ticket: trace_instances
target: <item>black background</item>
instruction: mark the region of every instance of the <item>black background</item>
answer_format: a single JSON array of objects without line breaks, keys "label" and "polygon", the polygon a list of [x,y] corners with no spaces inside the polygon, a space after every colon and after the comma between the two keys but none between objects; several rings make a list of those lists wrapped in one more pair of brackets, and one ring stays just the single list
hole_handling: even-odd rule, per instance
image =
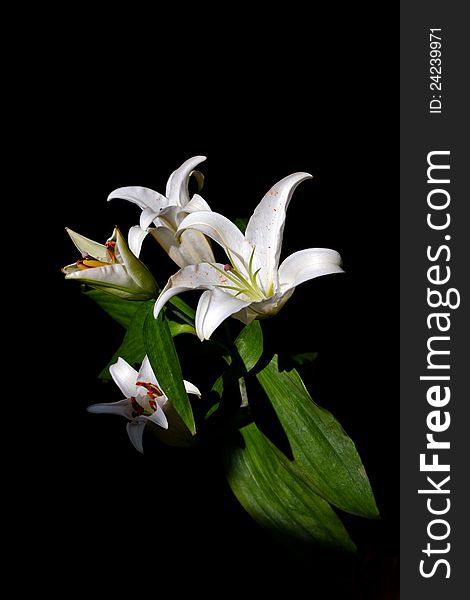
[{"label": "black background", "polygon": [[[42,581],[58,589],[102,590],[106,596],[125,585],[156,595],[164,586],[175,594],[202,592],[210,597],[234,593],[288,591],[294,597],[391,598],[397,577],[398,533],[398,180],[395,167],[398,132],[393,80],[396,64],[389,38],[367,27],[368,10],[346,12],[342,10],[255,16],[249,13],[226,16],[212,13],[212,26],[195,8],[182,27],[178,13],[148,22],[144,13],[126,24],[126,14],[118,26],[85,19],[82,27],[59,34],[44,54],[47,68],[35,70],[47,92],[33,112],[31,151],[37,158],[34,174],[37,191],[35,218],[41,224],[41,262],[33,300],[42,313],[35,318],[35,381],[49,380],[41,399],[40,420],[33,423],[38,440],[28,452],[28,493],[33,496],[25,539],[31,552],[43,558]],[[129,445],[123,420],[86,414],[85,407],[97,401],[115,401],[121,396],[114,384],[101,384],[96,376],[119,344],[122,330],[60,274],[60,267],[76,259],[74,249],[64,230],[65,225],[91,238],[104,241],[117,223],[124,230],[138,221],[139,209],[123,201],[105,202],[109,191],[124,185],[144,185],[163,192],[168,175],[186,159],[199,153],[209,157],[201,166],[207,180],[202,194],[214,209],[231,218],[249,215],[266,191],[278,180],[294,171],[309,171],[315,178],[299,185],[288,211],[282,257],[305,247],[330,247],[342,254],[346,275],[321,278],[301,285],[279,315],[263,324],[267,345],[277,352],[318,350],[320,358],[303,376],[315,401],[332,411],[355,442],[370,478],[383,519],[377,522],[351,518],[345,520],[359,548],[359,559],[341,564],[320,555],[300,563],[253,523],[236,501],[224,480],[220,454],[206,450],[191,452],[165,448],[149,436],[144,442],[148,452],[142,457]],[[174,268],[153,240],[146,241],[142,258],[165,278]],[[197,384],[202,354],[195,344],[192,356],[183,359],[183,376]]]}]

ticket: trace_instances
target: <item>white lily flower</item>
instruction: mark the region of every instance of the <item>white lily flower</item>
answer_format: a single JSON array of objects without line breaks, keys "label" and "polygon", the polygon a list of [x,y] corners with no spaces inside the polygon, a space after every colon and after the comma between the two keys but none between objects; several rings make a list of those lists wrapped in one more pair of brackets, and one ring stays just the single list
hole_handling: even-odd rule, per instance
[{"label": "white lily flower", "polygon": [[246,324],[257,318],[264,318],[276,314],[292,294],[296,286],[310,279],[329,274],[342,272],[340,255],[334,250],[319,248],[306,249],[293,253],[279,265],[286,211],[294,190],[301,181],[311,177],[308,173],[294,173],[275,184],[258,205],[249,221],[244,235],[232,222],[222,215],[214,212],[199,212],[188,215],[180,225],[177,235],[191,228],[205,234],[221,245],[228,257],[229,264],[207,262],[196,265],[187,266],[171,277],[156,302],[154,313],[156,318],[164,304],[173,296],[182,292],[195,289],[205,289],[198,303],[195,322],[197,334],[201,340],[207,339],[223,320],[232,315]]},{"label": "white lily flower", "polygon": [[66,274],[66,279],[75,279],[92,287],[122,298],[133,300],[144,300],[155,298],[158,292],[157,284],[147,267],[131,252],[124,238],[116,226],[111,238],[103,245],[93,241],[67,228],[66,230],[77,248],[81,254],[82,258],[74,263],[63,268],[62,272]]},{"label": "white lily flower", "polygon": [[[138,372],[120,357],[116,363],[110,366],[109,370],[114,381],[119,387],[125,398],[117,402],[95,404],[90,406],[86,409],[92,413],[115,414],[125,417],[128,421],[127,426],[127,432],[132,443],[139,452],[143,452],[142,436],[146,425],[150,422],[166,430],[172,426],[172,420],[177,416],[161,387],[153,371],[147,356],[146,355]],[[198,388],[189,382],[184,381],[186,392],[200,396]]]},{"label": "white lily flower", "polygon": [[[172,173],[167,183],[165,195],[144,187],[133,186],[116,189],[108,197],[108,201],[115,198],[123,198],[138,205],[142,210],[140,225],[132,227],[129,233],[129,246],[136,256],[140,255],[142,243],[147,234],[150,233],[179,267],[206,261],[211,262],[215,261],[210,243],[204,235],[196,231],[186,231],[177,239],[175,234],[182,220],[189,214],[195,211],[211,211],[210,207],[202,197],[196,194],[190,200],[188,185],[192,174],[198,179],[199,189],[202,187],[203,175],[193,169],[207,158],[203,156],[196,156],[184,162],[177,170]],[[155,227],[150,227],[152,221]]]}]

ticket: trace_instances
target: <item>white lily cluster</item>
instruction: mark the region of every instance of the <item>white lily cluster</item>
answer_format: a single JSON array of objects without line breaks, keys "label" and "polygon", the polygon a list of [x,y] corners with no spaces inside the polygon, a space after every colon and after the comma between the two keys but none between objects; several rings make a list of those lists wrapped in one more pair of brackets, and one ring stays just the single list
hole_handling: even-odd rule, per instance
[{"label": "white lily cluster", "polygon": [[[164,195],[145,187],[122,187],[112,192],[107,199],[122,198],[138,205],[142,211],[139,224],[129,230],[128,247],[117,229],[113,237],[104,246],[68,230],[84,259],[64,268],[67,278],[75,278],[91,285],[122,296],[143,299],[155,297],[156,285],[148,271],[138,259],[144,238],[150,233],[180,268],[169,280],[156,301],[154,313],[156,318],[165,304],[172,296],[191,290],[204,290],[197,307],[195,323],[197,336],[202,340],[209,339],[214,330],[228,317],[232,316],[247,324],[256,318],[264,318],[276,314],[290,297],[297,285],[320,276],[342,272],[340,255],[334,250],[322,248],[305,249],[294,253],[279,264],[286,213],[292,194],[299,183],[312,176],[307,173],[293,173],[275,184],[262,199],[249,221],[244,236],[235,224],[221,214],[212,211],[206,201],[196,193],[190,199],[189,180],[193,174],[201,185],[202,175],[194,168],[206,159],[202,156],[195,156],[185,162],[170,175]],[[219,244],[227,254],[228,263],[216,263],[208,238]]]},{"label": "white lily cluster", "polygon": [[[139,224],[130,229],[127,243],[117,227],[104,246],[68,229],[68,233],[82,256],[78,261],[62,269],[68,279],[76,279],[93,287],[127,300],[147,300],[156,298],[154,313],[156,319],[164,305],[175,295],[192,290],[202,290],[196,311],[195,328],[199,340],[207,340],[221,323],[230,315],[248,325],[253,319],[270,317],[279,311],[299,284],[320,276],[342,272],[340,255],[334,250],[322,248],[309,248],[294,253],[280,262],[286,212],[293,193],[299,183],[311,177],[308,173],[294,173],[281,180],[270,189],[255,209],[243,234],[238,227],[223,215],[212,211],[206,201],[197,193],[190,197],[189,182],[193,175],[201,192],[203,176],[194,168],[206,159],[202,156],[195,156],[182,164],[169,178],[164,195],[145,187],[124,187],[114,190],[107,199],[121,198],[136,204],[142,211]],[[127,431],[134,446],[141,452],[143,428],[150,422],[164,429],[169,427],[170,402],[159,385],[146,356],[138,372],[121,358],[109,368],[111,375],[125,396],[123,400],[109,404],[96,404],[89,407],[90,412],[114,413],[128,418]],[[149,233],[180,268],[168,281],[159,296],[155,279],[139,259],[143,241]],[[216,262],[210,240],[220,245],[227,257],[227,263]],[[184,382],[187,393],[201,395],[192,383]],[[179,416],[173,411],[175,427]]]}]

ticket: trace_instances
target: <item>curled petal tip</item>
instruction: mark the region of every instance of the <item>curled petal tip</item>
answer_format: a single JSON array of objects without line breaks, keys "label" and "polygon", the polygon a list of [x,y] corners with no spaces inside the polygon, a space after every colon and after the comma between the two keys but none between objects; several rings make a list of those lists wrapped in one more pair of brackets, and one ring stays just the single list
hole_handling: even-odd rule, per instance
[{"label": "curled petal tip", "polygon": [[163,307],[163,304],[159,303],[157,298],[157,300],[154,307],[153,312],[154,319],[158,319],[158,317]]},{"label": "curled petal tip", "polygon": [[299,181],[299,183],[304,180],[313,178],[313,175],[307,172],[296,172],[292,174],[288,177],[295,179]]}]

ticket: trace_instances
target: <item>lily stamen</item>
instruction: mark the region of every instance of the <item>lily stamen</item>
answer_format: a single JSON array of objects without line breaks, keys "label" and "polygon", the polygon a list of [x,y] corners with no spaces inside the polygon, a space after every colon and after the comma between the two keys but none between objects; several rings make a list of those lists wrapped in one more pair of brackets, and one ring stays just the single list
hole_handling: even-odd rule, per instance
[{"label": "lily stamen", "polygon": [[244,294],[254,301],[261,301],[265,299],[265,296],[257,285],[254,279],[255,275],[248,274],[251,282],[250,284],[243,275],[234,267],[229,270],[221,269],[214,264],[211,266],[218,271],[231,281],[234,285],[217,284],[216,287],[230,289],[237,292],[236,295]]},{"label": "lily stamen", "polygon": [[107,266],[109,266],[109,263],[105,263],[105,262],[93,259],[81,259],[76,262],[76,266],[81,270],[92,268]]},{"label": "lily stamen", "polygon": [[[256,280],[257,276],[261,269],[259,269],[253,274],[253,263],[255,248],[253,247],[248,264],[247,271],[249,281],[240,272],[236,267],[229,249],[226,247],[226,253],[230,261],[230,264],[224,264],[224,270],[226,277],[232,281],[235,285],[234,286],[218,284],[217,287],[218,287],[235,291],[237,296],[244,294],[254,301],[262,301],[268,298],[267,297]],[[220,272],[222,271],[216,265],[212,264],[213,267]]]},{"label": "lily stamen", "polygon": [[141,406],[137,401],[135,397],[131,397],[129,398],[133,411],[132,415],[134,419],[135,418],[139,416],[144,415],[145,411],[144,407]]},{"label": "lily stamen", "polygon": [[117,262],[116,251],[116,243],[114,240],[110,239],[105,243],[105,247],[112,263],[116,263]]},{"label": "lily stamen", "polygon": [[143,387],[148,390],[147,391],[147,395],[151,398],[161,397],[163,395],[160,389],[154,384],[146,382],[141,381],[137,381],[135,385]]}]

